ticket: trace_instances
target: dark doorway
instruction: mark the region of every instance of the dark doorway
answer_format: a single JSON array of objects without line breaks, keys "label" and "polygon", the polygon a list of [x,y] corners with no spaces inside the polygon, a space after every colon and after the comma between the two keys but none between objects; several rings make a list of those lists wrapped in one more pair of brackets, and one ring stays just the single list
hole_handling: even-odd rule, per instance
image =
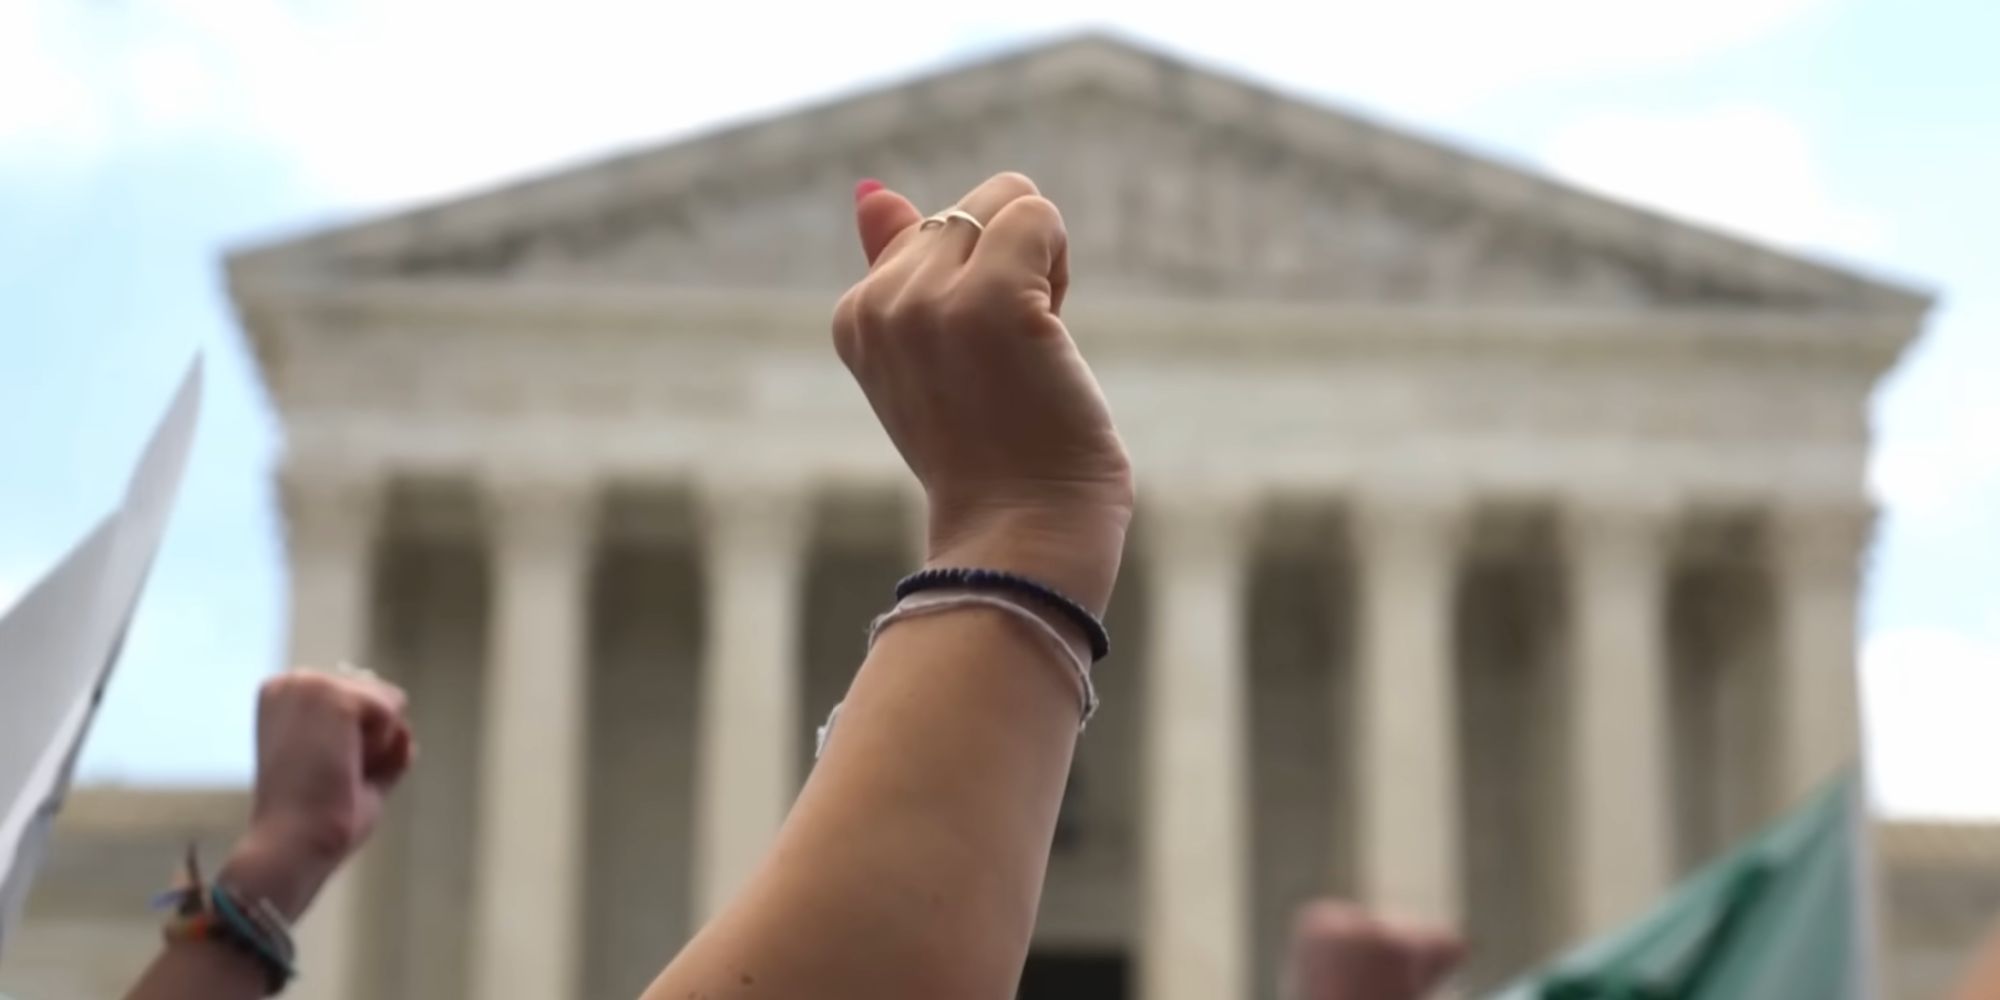
[{"label": "dark doorway", "polygon": [[1036,950],[1028,957],[1016,1000],[1124,1000],[1127,996],[1127,962],[1122,954],[1111,951],[1064,951]]}]

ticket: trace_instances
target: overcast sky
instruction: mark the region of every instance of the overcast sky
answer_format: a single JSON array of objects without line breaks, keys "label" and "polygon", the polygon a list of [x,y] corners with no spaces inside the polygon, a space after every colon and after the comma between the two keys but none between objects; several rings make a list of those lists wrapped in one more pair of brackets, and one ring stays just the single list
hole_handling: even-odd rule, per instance
[{"label": "overcast sky", "polygon": [[2000,724],[2000,274],[1993,234],[2000,231],[2000,75],[1991,59],[2000,6],[1981,0],[1674,0],[1640,12],[1598,0],[1234,2],[1226,6],[1080,1],[966,5],[879,0],[866,6],[706,4],[184,0],[18,0],[0,5],[0,602],[29,583],[110,504],[186,360],[199,348],[210,358],[210,392],[193,466],[130,646],[84,758],[87,779],[160,782],[240,780],[249,770],[250,690],[281,661],[285,587],[268,482],[277,430],[219,291],[217,260],[224,247],[433,198],[1081,27],[1110,27],[1204,61],[1698,220],[1916,280],[1944,294],[1928,334],[1878,392],[1872,486],[1889,511],[1868,578],[1863,661],[1879,798],[1895,814],[2000,817]]}]

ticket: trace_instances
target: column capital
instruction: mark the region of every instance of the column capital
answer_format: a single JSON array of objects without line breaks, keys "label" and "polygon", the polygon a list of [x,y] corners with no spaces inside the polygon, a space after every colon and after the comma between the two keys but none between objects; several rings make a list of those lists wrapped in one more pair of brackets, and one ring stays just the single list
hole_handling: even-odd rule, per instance
[{"label": "column capital", "polygon": [[1473,508],[1472,497],[1465,491],[1442,488],[1383,487],[1366,487],[1355,492],[1349,500],[1349,533],[1356,549],[1363,553],[1386,546],[1401,548],[1414,544],[1454,551],[1464,543]]},{"label": "column capital", "polygon": [[1170,484],[1149,489],[1138,505],[1139,530],[1146,548],[1172,562],[1246,561],[1255,522],[1257,499],[1252,490],[1217,489],[1186,484]]},{"label": "column capital", "polygon": [[1877,512],[1871,504],[1857,500],[1853,503],[1793,504],[1774,507],[1771,513],[1773,553],[1780,568],[1792,574],[1850,577],[1860,570],[1860,561],[1872,538]]},{"label": "column capital", "polygon": [[1599,550],[1606,546],[1659,548],[1665,545],[1679,515],[1679,506],[1668,497],[1655,495],[1584,494],[1563,499],[1558,509],[1558,522],[1564,541],[1578,552]]},{"label": "column capital", "polygon": [[285,521],[287,542],[293,549],[318,548],[358,550],[366,546],[380,529],[387,491],[387,478],[378,471],[353,467],[287,462],[277,472],[278,495]]},{"label": "column capital", "polygon": [[693,481],[697,519],[704,536],[715,539],[732,550],[751,548],[790,550],[803,546],[814,494],[805,477],[779,474],[720,471],[702,474]]},{"label": "column capital", "polygon": [[574,473],[521,471],[487,475],[483,481],[483,500],[495,548],[504,551],[523,550],[581,552],[591,543],[600,513],[600,486],[592,478]]}]

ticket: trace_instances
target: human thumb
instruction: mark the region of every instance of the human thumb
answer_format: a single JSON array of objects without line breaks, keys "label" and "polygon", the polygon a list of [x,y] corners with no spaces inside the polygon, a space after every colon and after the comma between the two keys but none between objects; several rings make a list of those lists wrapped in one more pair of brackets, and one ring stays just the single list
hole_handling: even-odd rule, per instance
[{"label": "human thumb", "polygon": [[862,180],[855,188],[857,230],[865,257],[872,267],[890,243],[900,232],[921,221],[921,215],[910,201],[897,193],[886,189],[878,180]]}]

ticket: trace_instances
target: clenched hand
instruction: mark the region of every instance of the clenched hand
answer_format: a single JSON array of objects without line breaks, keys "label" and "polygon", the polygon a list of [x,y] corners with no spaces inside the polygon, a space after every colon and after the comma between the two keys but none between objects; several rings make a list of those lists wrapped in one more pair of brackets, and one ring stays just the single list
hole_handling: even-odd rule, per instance
[{"label": "clenched hand", "polygon": [[856,224],[871,271],[838,302],[833,327],[836,351],[858,381],[885,430],[925,489],[930,505],[929,562],[934,565],[974,565],[1033,573],[1100,611],[1109,596],[1134,498],[1131,466],[1100,389],[1059,315],[1069,281],[1067,236],[1061,215],[1027,177],[1002,172],[971,190],[955,206],[981,224],[955,219],[925,224],[919,211],[901,195],[866,184],[858,191]]}]

